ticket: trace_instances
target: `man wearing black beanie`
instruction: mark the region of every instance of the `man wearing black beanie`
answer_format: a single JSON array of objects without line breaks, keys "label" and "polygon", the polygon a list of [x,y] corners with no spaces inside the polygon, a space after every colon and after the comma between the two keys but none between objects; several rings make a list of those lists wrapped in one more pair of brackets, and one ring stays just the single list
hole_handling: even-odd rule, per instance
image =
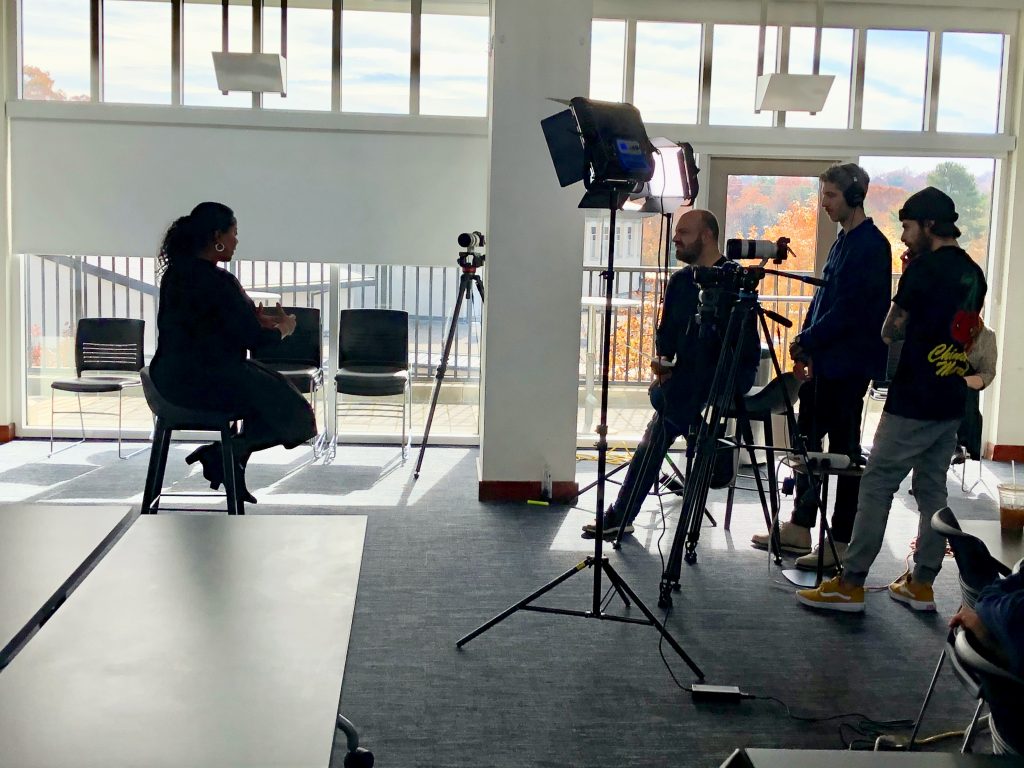
[{"label": "man wearing black beanie", "polygon": [[913,571],[908,571],[887,587],[890,597],[918,611],[935,611],[932,584],[945,554],[945,539],[931,529],[931,516],[947,504],[946,472],[956,445],[956,432],[964,413],[969,353],[982,327],[980,315],[987,289],[983,271],[958,244],[957,212],[950,196],[931,186],[909,197],[899,214],[903,227],[902,240],[912,258],[902,276],[881,336],[887,345],[903,340],[903,347],[859,491],[857,515],[842,574],[814,589],[797,592],[798,601],[813,608],[851,612],[864,611],[864,581],[882,545],[893,496],[907,475],[913,471],[912,485],[920,516]]}]

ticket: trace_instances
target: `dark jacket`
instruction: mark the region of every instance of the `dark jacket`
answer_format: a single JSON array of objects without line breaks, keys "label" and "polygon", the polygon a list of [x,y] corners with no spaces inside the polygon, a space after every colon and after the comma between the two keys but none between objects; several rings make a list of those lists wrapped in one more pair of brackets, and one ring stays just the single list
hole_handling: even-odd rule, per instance
[{"label": "dark jacket", "polygon": [[240,388],[239,377],[245,375],[247,352],[263,344],[280,341],[280,331],[262,328],[257,318],[255,305],[232,274],[207,261],[196,259],[170,265],[161,279],[158,315],[158,346],[150,367],[155,386],[170,400],[186,406],[227,407],[235,402],[235,394]]},{"label": "dark jacket", "polygon": [[826,282],[816,290],[797,341],[811,356],[815,373],[828,378],[861,377],[881,380],[885,376],[887,352],[880,333],[890,305],[892,277],[891,245],[869,217],[848,233],[841,231],[830,251],[822,275]]},{"label": "dark jacket", "polygon": [[[662,316],[656,332],[656,346],[659,355],[668,358],[675,357],[676,362],[673,374],[663,388],[667,407],[666,415],[684,429],[683,422],[693,419],[706,406],[722,346],[719,336],[725,331],[724,322],[716,333],[701,335],[699,325],[693,320],[698,311],[700,290],[693,277],[694,273],[690,266],[673,273],[666,288]],[[736,379],[735,392],[742,394],[749,390],[753,384],[760,361],[760,348],[756,318],[752,318],[747,335],[742,341]],[[726,262],[724,256],[715,266],[720,266]],[[729,315],[725,311],[723,319]]]}]

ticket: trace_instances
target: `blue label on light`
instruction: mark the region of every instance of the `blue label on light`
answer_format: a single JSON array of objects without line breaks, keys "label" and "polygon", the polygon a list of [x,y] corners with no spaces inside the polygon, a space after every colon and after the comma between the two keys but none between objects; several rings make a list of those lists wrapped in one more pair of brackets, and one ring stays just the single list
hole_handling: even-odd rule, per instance
[{"label": "blue label on light", "polygon": [[645,171],[649,170],[649,166],[647,158],[639,142],[634,140],[616,139],[615,144],[618,157],[622,168],[628,171]]}]

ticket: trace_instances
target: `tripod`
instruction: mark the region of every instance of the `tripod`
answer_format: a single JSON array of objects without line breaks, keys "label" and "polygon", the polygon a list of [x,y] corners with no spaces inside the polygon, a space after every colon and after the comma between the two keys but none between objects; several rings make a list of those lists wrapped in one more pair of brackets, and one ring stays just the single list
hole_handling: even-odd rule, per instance
[{"label": "tripod", "polygon": [[[609,191],[610,231],[607,270],[601,273],[605,280],[605,319],[603,331],[601,397],[600,423],[597,428],[598,472],[595,547],[593,554],[457,641],[459,648],[519,610],[613,621],[653,626],[689,667],[701,682],[705,679],[703,672],[644,603],[636,595],[627,583],[614,569],[603,552],[605,482],[606,478],[608,400],[611,347],[614,275],[614,258],[616,211],[621,204],[619,191],[613,185]],[[533,601],[587,568],[594,570],[591,610],[585,611],[532,605]],[[602,573],[606,575],[612,587],[628,609],[631,599],[644,615],[645,619],[614,615],[603,612]]]},{"label": "tripod", "polygon": [[461,271],[452,318],[440,363],[437,367],[430,405],[414,473],[414,480],[418,479],[425,452],[442,382],[447,370],[447,364],[456,333],[463,299],[467,299],[472,307],[473,299],[472,292],[474,285],[480,296],[481,305],[484,301],[484,287],[477,270],[483,266],[486,256],[475,252],[472,240],[467,238],[466,250],[459,253],[458,261]]},{"label": "tripod", "polygon": [[[734,295],[724,290],[709,291],[709,301],[721,304],[729,294],[737,298],[730,310],[710,390],[708,405],[700,422],[694,444],[696,456],[685,487],[681,516],[659,589],[659,608],[672,606],[671,592],[678,589],[682,561],[692,564],[696,562],[702,515],[707,499],[715,457],[715,448],[729,415],[730,405],[736,404],[748,449],[753,459],[753,446],[749,445],[750,431],[741,395],[737,396],[735,392],[741,345],[750,332],[754,322],[758,322],[768,347],[775,376],[782,376],[782,371],[767,323],[766,316],[786,327],[793,325],[787,318],[765,309],[758,302],[757,285],[766,273],[777,273],[762,266],[751,268],[738,267],[734,270],[738,284]],[[784,387],[782,392],[794,452],[809,463],[805,445],[797,427],[793,403]],[[700,319],[702,333],[715,332],[718,306],[708,306],[702,301]],[[774,504],[770,524],[770,551],[779,556],[778,511]],[[760,476],[753,461],[758,491],[764,508],[765,498]],[[817,494],[817,478],[811,475],[811,492]],[[797,278],[814,285],[822,284],[814,278]]]}]

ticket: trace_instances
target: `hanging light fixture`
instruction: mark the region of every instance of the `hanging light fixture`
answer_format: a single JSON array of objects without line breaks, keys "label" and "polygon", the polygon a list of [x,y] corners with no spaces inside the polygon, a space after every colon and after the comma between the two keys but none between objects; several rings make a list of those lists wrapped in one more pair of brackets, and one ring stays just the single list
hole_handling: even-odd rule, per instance
[{"label": "hanging light fixture", "polygon": [[281,54],[257,52],[247,53],[229,51],[228,21],[229,17],[229,0],[222,0],[222,50],[212,52],[218,88],[226,95],[229,91],[239,91],[286,94],[287,72],[287,0],[281,0]]},{"label": "hanging light fixture", "polygon": [[836,76],[820,74],[821,41],[823,22],[824,0],[817,0],[815,36],[813,59],[813,74],[764,73],[765,42],[767,19],[767,0],[762,0],[759,39],[758,72],[756,84],[755,111],[802,111],[814,114],[822,110]]}]

